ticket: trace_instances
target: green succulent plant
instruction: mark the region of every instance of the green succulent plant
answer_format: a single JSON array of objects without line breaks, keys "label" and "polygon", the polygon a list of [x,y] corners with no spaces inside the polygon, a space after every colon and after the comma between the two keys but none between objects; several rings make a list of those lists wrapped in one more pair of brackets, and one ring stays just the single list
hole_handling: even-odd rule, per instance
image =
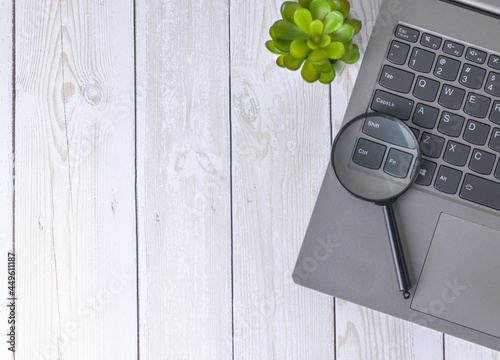
[{"label": "green succulent plant", "polygon": [[322,83],[327,84],[331,83],[335,77],[334,65],[339,61],[352,64],[359,60],[359,49],[357,45],[353,44],[352,39],[361,29],[361,21],[350,17],[350,5],[348,0],[300,0],[299,2],[287,1],[282,4],[281,9],[282,19],[275,22],[269,31],[272,39],[266,42],[267,49],[279,56],[276,61],[278,66],[295,71],[301,68],[301,75],[306,82],[312,83],[318,80]]}]

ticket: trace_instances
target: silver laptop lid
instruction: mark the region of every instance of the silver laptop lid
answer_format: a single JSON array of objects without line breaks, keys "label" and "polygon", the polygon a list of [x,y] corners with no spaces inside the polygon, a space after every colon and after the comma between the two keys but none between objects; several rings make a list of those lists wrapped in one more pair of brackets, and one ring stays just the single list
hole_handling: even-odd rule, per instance
[{"label": "silver laptop lid", "polygon": [[498,1],[499,0],[451,0],[452,2],[461,3],[468,6],[492,13],[498,15],[500,15],[500,5]]}]

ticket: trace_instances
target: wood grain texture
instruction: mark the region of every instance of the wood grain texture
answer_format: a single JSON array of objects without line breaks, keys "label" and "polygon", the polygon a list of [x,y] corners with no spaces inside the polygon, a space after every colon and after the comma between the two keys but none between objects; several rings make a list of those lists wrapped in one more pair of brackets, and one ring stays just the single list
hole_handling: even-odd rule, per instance
[{"label": "wood grain texture", "polygon": [[[390,360],[443,359],[443,335],[438,332],[359,306],[340,300],[336,300],[336,329],[337,359],[371,359]],[[354,65],[346,67],[342,76],[332,84],[332,107],[333,127],[332,138],[334,138],[340,128],[363,57],[361,57],[360,61]],[[356,43],[360,46],[361,54],[365,51],[371,32],[374,27],[382,0],[355,0],[351,2],[352,7],[364,24],[362,31],[358,34]]]},{"label": "wood grain texture", "polygon": [[134,85],[133,1],[117,0],[102,2],[90,2],[82,0],[48,1],[16,1],[16,179],[15,226],[19,271],[18,287],[19,299],[19,348],[16,359],[86,359],[135,358],[137,353],[135,198],[134,191]]},{"label": "wood grain texture", "polygon": [[491,360],[500,360],[500,353],[492,350],[458,338],[447,335],[445,335],[445,359],[470,360],[470,359]]},{"label": "wood grain texture", "polygon": [[234,359],[333,359],[334,353],[333,305],[330,297],[306,289],[294,284],[291,276],[300,247],[328,161],[330,142],[329,87],[318,83],[311,85],[302,80],[299,72],[294,73],[276,66],[274,57],[263,45],[270,38],[268,29],[279,16],[280,1],[259,1],[231,1],[231,52],[233,181],[234,299]]},{"label": "wood grain texture", "polygon": [[187,2],[146,0],[137,2],[137,99],[138,105],[137,152],[139,241],[140,353],[141,359],[232,359],[231,246],[229,84],[229,41],[228,2],[224,0]]},{"label": "wood grain texture", "polygon": [[10,310],[7,306],[7,298],[11,297],[8,292],[7,283],[8,253],[13,251],[14,247],[13,240],[13,136],[13,108],[12,103],[13,99],[12,88],[13,54],[13,40],[12,36],[13,16],[12,1],[7,2],[1,1],[0,6],[0,58],[0,268],[5,276],[1,276],[5,282],[0,289],[0,298],[2,302],[0,308],[0,334],[5,335],[5,340],[0,348],[0,359],[12,360],[14,354],[8,350],[7,335],[11,332],[10,327],[16,324],[9,324],[8,319],[10,315]]}]

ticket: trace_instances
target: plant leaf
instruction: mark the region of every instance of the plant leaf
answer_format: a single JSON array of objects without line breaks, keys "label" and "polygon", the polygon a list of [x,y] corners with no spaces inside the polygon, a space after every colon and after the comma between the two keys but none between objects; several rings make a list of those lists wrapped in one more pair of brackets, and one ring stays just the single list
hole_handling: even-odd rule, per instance
[{"label": "plant leaf", "polygon": [[358,34],[360,31],[362,27],[362,24],[360,20],[354,19],[349,19],[345,21],[345,23],[351,25],[354,29],[354,35]]},{"label": "plant leaf", "polygon": [[294,21],[296,25],[297,25],[299,29],[308,34],[309,34],[310,26],[312,22],[312,16],[309,10],[307,9],[299,9],[295,12],[294,17]]},{"label": "plant leaf", "polygon": [[328,56],[328,58],[333,59],[339,59],[343,57],[345,53],[345,49],[344,46],[345,45],[340,42],[332,42],[331,44],[324,48]]},{"label": "plant leaf", "polygon": [[331,39],[329,35],[323,35],[323,37],[321,43],[320,42],[319,47],[324,48],[330,44],[331,43]]},{"label": "plant leaf", "polygon": [[273,41],[274,43],[275,48],[283,53],[286,53],[290,51],[291,41],[289,40],[285,40],[277,39]]},{"label": "plant leaf", "polygon": [[350,4],[348,0],[339,0],[341,7],[341,12],[345,19],[348,15],[350,11]]},{"label": "plant leaf", "polygon": [[347,64],[353,64],[357,62],[360,58],[360,56],[359,51],[351,60],[343,61]]},{"label": "plant leaf", "polygon": [[351,51],[351,50],[353,46],[353,42],[351,39],[350,41],[343,43],[344,47],[345,47],[345,51],[346,53],[350,51]]},{"label": "plant leaf", "polygon": [[286,1],[282,4],[281,8],[281,12],[283,19],[288,21],[293,24],[294,24],[294,15],[295,11],[302,8],[300,4],[296,2],[290,1]]},{"label": "plant leaf", "polygon": [[332,65],[329,60],[328,60],[320,64],[313,64],[314,67],[318,72],[323,73],[327,73],[332,69]]},{"label": "plant leaf", "polygon": [[277,38],[273,28],[272,25],[269,30],[269,33],[272,39],[275,40]]},{"label": "plant leaf", "polygon": [[309,34],[312,36],[318,36],[322,34],[323,33],[324,25],[322,21],[318,20],[313,20],[310,25],[310,29]]},{"label": "plant leaf", "polygon": [[323,49],[316,49],[311,52],[308,57],[307,60],[313,64],[320,64],[328,60],[328,56],[327,52]]},{"label": "plant leaf", "polygon": [[314,0],[310,3],[309,8],[311,13],[314,20],[319,20],[323,21],[326,16],[331,10],[330,6],[326,0]]},{"label": "plant leaf", "polygon": [[340,29],[344,21],[344,19],[341,13],[337,11],[332,11],[325,17],[324,24],[324,28],[323,32],[326,34],[329,34],[336,31]]},{"label": "plant leaf", "polygon": [[308,9],[309,7],[310,0],[299,0],[299,5],[300,3],[301,7]]},{"label": "plant leaf", "polygon": [[341,7],[339,0],[329,0],[328,3],[330,5],[331,11],[339,11],[340,13]]},{"label": "plant leaf", "polygon": [[285,20],[278,20],[273,24],[273,29],[278,39],[285,40],[304,39],[308,39],[308,35],[296,26],[292,24]]},{"label": "plant leaf", "polygon": [[308,46],[311,50],[315,50],[319,48],[320,47],[313,42],[314,41],[308,40],[307,39],[307,44]]},{"label": "plant leaf", "polygon": [[353,62],[349,62],[352,61],[357,55],[359,60],[359,49],[357,45],[353,45],[353,46],[350,51],[345,53],[343,57],[340,59],[343,61],[350,64],[356,62],[357,60]]},{"label": "plant leaf", "polygon": [[305,59],[311,50],[305,40],[299,40],[297,39],[293,41],[292,42],[290,46],[290,54],[294,57],[298,59]]},{"label": "plant leaf", "polygon": [[273,40],[270,40],[265,43],[267,49],[271,52],[277,54],[283,54],[283,52],[279,50],[275,47],[274,42]]},{"label": "plant leaf", "polygon": [[303,68],[302,66],[301,74],[304,80],[309,83],[312,83],[318,80],[320,76],[320,74],[314,67],[312,63],[307,60],[304,63]]},{"label": "plant leaf", "polygon": [[285,55],[283,55],[285,54],[281,55],[277,58],[276,63],[279,67],[284,68],[285,68],[285,66],[283,62]]},{"label": "plant leaf", "polygon": [[343,43],[347,42],[351,40],[354,34],[354,29],[351,25],[347,24],[343,24],[341,28],[332,34],[330,34],[330,35],[332,42],[338,41]]},{"label": "plant leaf", "polygon": [[335,72],[332,66],[329,73],[322,73],[319,78],[319,81],[324,84],[328,84],[332,82],[334,80],[335,76]]},{"label": "plant leaf", "polygon": [[298,59],[294,58],[291,54],[286,54],[284,57],[283,62],[284,66],[289,69],[295,71],[299,69],[302,64],[304,60],[302,59]]}]

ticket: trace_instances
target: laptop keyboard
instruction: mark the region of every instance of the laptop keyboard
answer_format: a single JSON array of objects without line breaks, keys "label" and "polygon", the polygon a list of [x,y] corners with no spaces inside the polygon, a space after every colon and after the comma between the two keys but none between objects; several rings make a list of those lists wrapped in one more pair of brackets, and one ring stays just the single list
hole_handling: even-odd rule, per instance
[{"label": "laptop keyboard", "polygon": [[455,196],[500,211],[500,56],[451,38],[406,25],[397,25],[381,70],[371,104],[371,110],[390,114],[406,121],[419,141],[423,158],[420,174],[415,182],[419,185],[441,193]]}]

